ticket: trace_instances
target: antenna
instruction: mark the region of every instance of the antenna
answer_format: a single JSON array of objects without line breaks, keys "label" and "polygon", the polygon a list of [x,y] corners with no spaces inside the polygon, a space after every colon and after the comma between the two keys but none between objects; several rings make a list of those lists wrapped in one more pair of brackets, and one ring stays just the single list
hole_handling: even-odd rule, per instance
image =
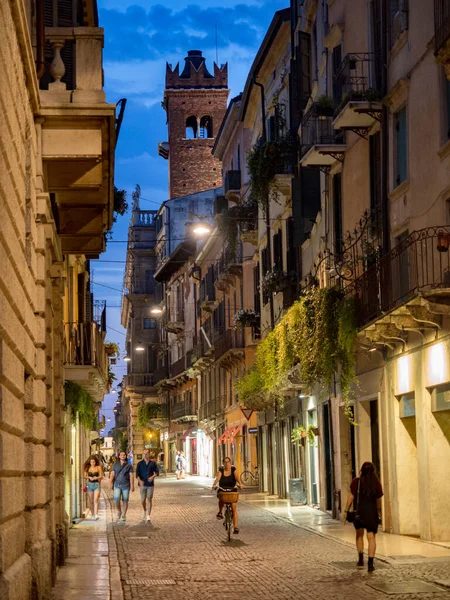
[{"label": "antenna", "polygon": [[216,63],[219,67],[218,54],[218,34],[217,21],[215,24],[215,36],[216,54]]}]

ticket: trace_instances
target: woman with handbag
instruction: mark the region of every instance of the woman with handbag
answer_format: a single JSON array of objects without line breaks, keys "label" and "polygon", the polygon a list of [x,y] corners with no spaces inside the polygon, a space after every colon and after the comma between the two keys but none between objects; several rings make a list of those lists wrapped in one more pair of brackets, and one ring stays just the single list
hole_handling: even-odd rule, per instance
[{"label": "woman with handbag", "polygon": [[88,494],[90,509],[93,520],[99,520],[98,511],[98,507],[100,492],[100,483],[103,476],[103,470],[98,456],[93,455],[85,462],[84,469],[84,475],[87,480],[86,490]]},{"label": "woman with handbag", "polygon": [[[376,474],[374,465],[370,462],[366,462],[361,466],[360,477],[353,479],[350,486],[350,491],[346,505],[344,525],[346,521],[354,523],[356,534],[356,545],[359,557],[357,566],[364,566],[364,529],[367,533],[368,545],[368,571],[372,573],[375,569],[374,564],[374,558],[376,550],[376,535],[378,530],[378,526],[381,522],[381,499],[383,492],[381,484]],[[349,512],[349,508],[353,502],[353,510]]]}]

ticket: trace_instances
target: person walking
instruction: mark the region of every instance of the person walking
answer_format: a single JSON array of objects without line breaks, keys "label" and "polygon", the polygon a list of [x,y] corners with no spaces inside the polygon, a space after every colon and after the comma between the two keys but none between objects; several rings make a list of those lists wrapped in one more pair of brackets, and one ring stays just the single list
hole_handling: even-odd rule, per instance
[{"label": "person walking", "polygon": [[159,476],[159,470],[153,454],[150,456],[148,449],[144,449],[144,455],[142,460],[137,464],[136,471],[136,475],[140,489],[140,495],[143,509],[142,520],[146,520],[147,523],[150,523],[150,518],[152,507],[152,502],[154,491],[154,481],[155,477]]},{"label": "person walking", "polygon": [[98,512],[98,508],[100,492],[100,484],[103,477],[103,470],[98,457],[99,456],[93,455],[84,463],[84,475],[87,480],[87,489],[86,489],[89,501],[91,515],[94,521],[99,519]]},{"label": "person walking", "polygon": [[376,535],[378,530],[378,526],[381,522],[381,499],[383,492],[381,484],[376,474],[374,465],[370,462],[364,462],[361,468],[360,477],[354,478],[351,483],[346,505],[344,525],[349,515],[349,508],[353,502],[352,520],[356,531],[356,545],[359,558],[356,566],[364,566],[364,532],[366,529],[368,542],[368,572],[375,571],[374,560],[376,549]]},{"label": "person walking", "polygon": [[176,478],[178,481],[181,477],[181,473],[182,471],[181,467],[182,461],[181,456],[181,452],[177,450],[176,453],[175,463],[176,467]]},{"label": "person walking", "polygon": [[186,460],[185,456],[183,452],[180,452],[180,479],[185,479]]},{"label": "person walking", "polygon": [[[134,493],[134,477],[132,465],[128,462],[126,452],[120,452],[119,459],[113,466],[111,477],[111,489],[114,490],[114,500],[117,510],[117,523],[121,520],[125,523],[130,491]],[[123,503],[123,508],[121,504],[121,499]]]}]

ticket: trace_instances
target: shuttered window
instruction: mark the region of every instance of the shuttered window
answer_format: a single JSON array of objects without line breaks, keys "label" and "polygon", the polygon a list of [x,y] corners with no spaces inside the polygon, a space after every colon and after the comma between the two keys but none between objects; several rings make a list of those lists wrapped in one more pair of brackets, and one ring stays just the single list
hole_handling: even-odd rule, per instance
[{"label": "shuttered window", "polygon": [[400,184],[407,179],[407,130],[406,107],[395,114],[395,128],[396,150],[396,185]]},{"label": "shuttered window", "polygon": [[370,149],[370,196],[371,208],[373,215],[381,206],[382,185],[381,172],[381,136],[380,131],[369,137]]},{"label": "shuttered window", "polygon": [[446,79],[446,114],[447,120],[446,124],[447,130],[447,138],[450,139],[450,80]]}]

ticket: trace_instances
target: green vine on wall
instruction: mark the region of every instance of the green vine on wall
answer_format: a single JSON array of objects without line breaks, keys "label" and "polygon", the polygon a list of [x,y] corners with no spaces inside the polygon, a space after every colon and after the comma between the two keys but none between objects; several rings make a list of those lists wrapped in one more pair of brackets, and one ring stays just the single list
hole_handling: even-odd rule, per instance
[{"label": "green vine on wall", "polygon": [[153,403],[145,403],[138,407],[137,414],[137,422],[138,426],[143,427],[149,426],[150,422],[155,419],[159,419],[166,418],[167,414],[166,406],[161,404]]},{"label": "green vine on wall", "polygon": [[246,229],[256,222],[257,216],[257,205],[253,202],[246,202],[242,204],[230,207],[216,216],[219,231],[223,238],[227,242],[230,252],[235,256],[237,255],[239,236],[239,228]]},{"label": "green vine on wall", "polygon": [[344,297],[338,288],[321,288],[313,286],[301,298],[290,307],[280,322],[260,343],[256,351],[255,362],[243,377],[237,381],[236,388],[240,401],[248,407],[263,410],[273,407],[276,401],[282,401],[294,372],[298,372],[302,382],[309,388],[317,385],[328,392],[331,390],[335,375],[339,378],[342,399],[344,403],[344,414],[353,425],[350,397],[351,386],[356,381],[354,347],[357,330],[353,300]]},{"label": "green vine on wall", "polygon": [[96,416],[96,403],[89,393],[77,383],[70,381],[66,381],[64,386],[65,390],[65,407],[71,410],[72,423],[76,421],[76,417],[78,416],[80,424],[88,431],[92,430]]}]

